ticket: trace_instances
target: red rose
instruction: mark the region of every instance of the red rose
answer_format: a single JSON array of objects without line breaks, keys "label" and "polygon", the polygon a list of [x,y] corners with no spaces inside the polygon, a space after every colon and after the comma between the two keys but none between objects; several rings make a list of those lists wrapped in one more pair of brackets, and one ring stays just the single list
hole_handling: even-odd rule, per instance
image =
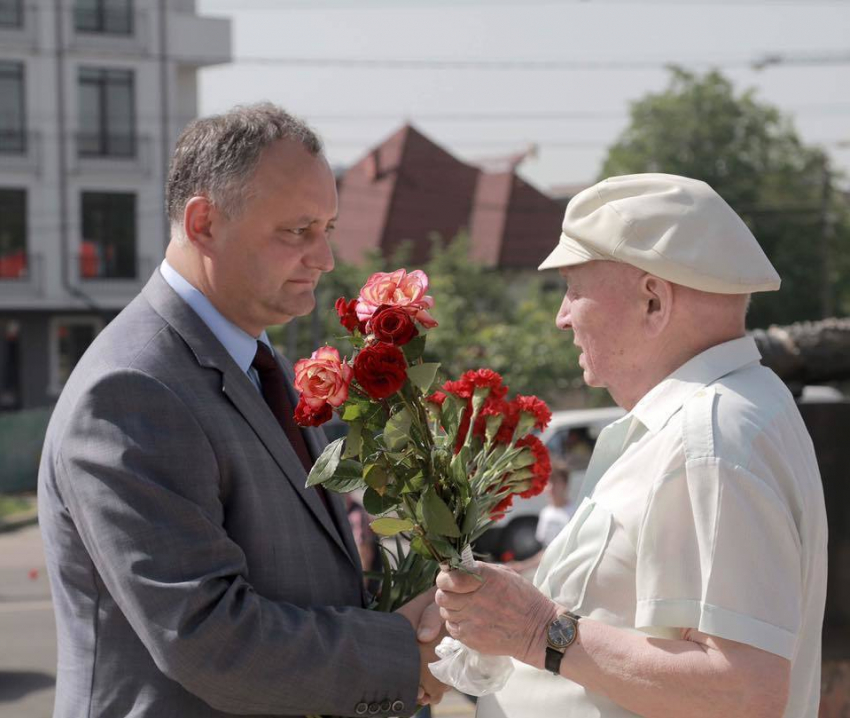
[{"label": "red rose", "polygon": [[333,414],[332,407],[327,403],[317,408],[309,405],[302,398],[296,407],[294,416],[296,423],[302,426],[319,426],[331,419]]},{"label": "red rose", "polygon": [[376,343],[361,350],[355,358],[353,366],[355,379],[369,396],[375,399],[383,399],[398,391],[403,385],[407,377],[407,362],[402,351],[392,344],[382,343]]},{"label": "red rose", "polygon": [[400,307],[383,305],[373,314],[367,325],[367,332],[374,334],[377,340],[399,346],[406,344],[412,339],[419,334],[414,322],[406,310]]},{"label": "red rose", "polygon": [[353,298],[351,301],[346,301],[344,297],[341,297],[336,300],[335,307],[340,320],[340,324],[350,332],[354,332],[358,328],[362,333],[365,328],[364,323],[361,323],[355,310],[358,300]]}]

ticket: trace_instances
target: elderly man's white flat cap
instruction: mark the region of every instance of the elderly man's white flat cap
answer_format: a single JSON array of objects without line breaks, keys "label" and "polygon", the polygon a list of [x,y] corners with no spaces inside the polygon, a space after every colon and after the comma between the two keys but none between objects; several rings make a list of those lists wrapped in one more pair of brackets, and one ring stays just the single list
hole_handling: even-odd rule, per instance
[{"label": "elderly man's white flat cap", "polygon": [[577,194],[568,204],[558,245],[540,266],[540,270],[575,265],[594,260],[618,261],[632,265],[663,279],[706,292],[729,294],[740,294],[780,289],[780,277],[743,221],[706,182],[668,174],[651,173],[611,177]]}]

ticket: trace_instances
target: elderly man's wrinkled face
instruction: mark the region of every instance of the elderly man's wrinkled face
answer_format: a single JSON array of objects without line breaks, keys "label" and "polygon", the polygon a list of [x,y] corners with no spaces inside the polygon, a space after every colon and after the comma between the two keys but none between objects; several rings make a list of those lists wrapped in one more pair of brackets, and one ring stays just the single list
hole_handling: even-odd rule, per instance
[{"label": "elderly man's wrinkled face", "polygon": [[588,386],[607,387],[616,400],[620,389],[634,377],[635,368],[639,366],[639,356],[642,337],[643,313],[637,287],[643,272],[629,265],[608,261],[593,261],[564,268],[559,271],[567,283],[567,289],[555,323],[562,330],[572,330],[575,345],[582,351],[578,360]]}]

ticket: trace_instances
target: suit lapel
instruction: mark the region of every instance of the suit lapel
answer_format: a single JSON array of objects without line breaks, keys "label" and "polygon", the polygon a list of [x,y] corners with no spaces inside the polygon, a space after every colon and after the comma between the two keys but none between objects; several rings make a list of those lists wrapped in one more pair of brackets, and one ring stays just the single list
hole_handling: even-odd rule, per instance
[{"label": "suit lapel", "polygon": [[[256,434],[307,507],[344,553],[357,566],[357,553],[350,538],[351,531],[338,530],[315,490],[306,488],[306,472],[282,429],[260,394],[199,316],[170,287],[157,269],[142,292],[155,311],[178,332],[190,348],[201,366],[216,369],[222,374],[221,391],[240,413]],[[328,492],[335,520],[340,521],[340,498]],[[318,448],[316,436],[308,436],[308,445],[311,450]],[[347,516],[342,510],[342,518],[346,523],[337,523],[342,527],[347,526]],[[291,380],[292,375],[286,366],[287,377]]]},{"label": "suit lapel", "polygon": [[[355,565],[360,566],[359,553],[349,526],[348,516],[344,498],[340,495],[332,491],[326,491],[327,498],[337,526],[341,528],[342,539],[349,555]],[[311,427],[303,429],[309,450],[314,461],[319,457],[328,443],[323,430],[316,427]],[[292,406],[296,406],[299,398],[294,388],[294,372],[289,362],[285,360],[280,363],[287,379],[287,388]]]}]

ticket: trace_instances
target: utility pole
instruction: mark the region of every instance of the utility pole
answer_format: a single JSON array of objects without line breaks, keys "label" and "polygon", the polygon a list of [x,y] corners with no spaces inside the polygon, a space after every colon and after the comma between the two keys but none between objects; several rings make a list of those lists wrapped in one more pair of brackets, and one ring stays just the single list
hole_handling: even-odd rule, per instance
[{"label": "utility pole", "polygon": [[833,214],[831,205],[832,197],[832,181],[828,158],[826,154],[822,152],[821,159],[822,181],[820,235],[821,265],[821,312],[822,318],[828,318],[834,315],[835,310],[834,303],[831,263],[831,249],[833,229]]}]

